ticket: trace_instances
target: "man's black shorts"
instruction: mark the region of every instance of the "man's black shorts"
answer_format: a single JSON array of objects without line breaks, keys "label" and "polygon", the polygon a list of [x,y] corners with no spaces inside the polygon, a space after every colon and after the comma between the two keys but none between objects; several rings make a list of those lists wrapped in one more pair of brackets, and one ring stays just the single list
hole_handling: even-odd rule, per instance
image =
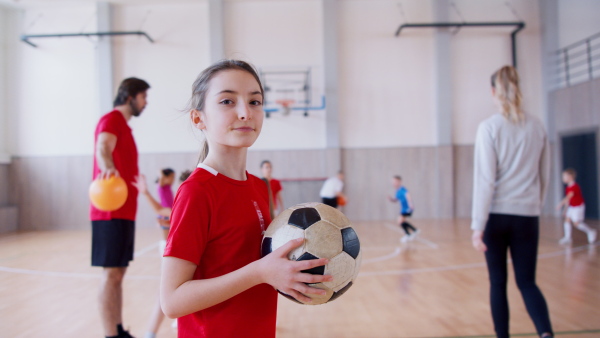
[{"label": "man's black shorts", "polygon": [[113,267],[128,267],[129,261],[133,260],[135,229],[135,222],[130,220],[118,219],[110,220],[92,221],[92,266]]},{"label": "man's black shorts", "polygon": [[328,205],[332,207],[337,208],[338,205],[337,198],[330,198],[322,197],[322,203]]},{"label": "man's black shorts", "polygon": [[402,212],[401,215],[407,217],[413,216],[412,215],[412,211],[408,212]]}]

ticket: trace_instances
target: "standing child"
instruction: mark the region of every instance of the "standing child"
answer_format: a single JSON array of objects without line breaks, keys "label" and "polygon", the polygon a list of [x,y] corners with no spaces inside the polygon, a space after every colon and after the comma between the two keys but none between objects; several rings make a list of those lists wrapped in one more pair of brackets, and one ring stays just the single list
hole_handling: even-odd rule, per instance
[{"label": "standing child", "polygon": [[[413,210],[413,205],[412,198],[407,189],[403,186],[401,177],[397,175],[392,178],[392,185],[396,191],[395,197],[389,196],[388,195],[388,199],[392,202],[400,202],[400,214],[398,218],[398,224],[402,227],[406,234],[401,240],[404,242],[413,239],[417,236],[420,231],[412,225],[405,220],[412,215]],[[410,230],[413,230],[411,235]]]},{"label": "standing child", "polygon": [[286,257],[290,251],[303,244],[303,239],[293,240],[261,259],[260,248],[263,234],[270,222],[267,190],[264,182],[246,171],[247,151],[260,134],[264,117],[263,105],[264,93],[258,76],[253,67],[243,61],[223,60],[204,70],[193,84],[190,105],[190,116],[193,126],[203,132],[206,139],[198,167],[181,186],[176,195],[171,218],[171,227],[163,260],[161,279],[161,303],[166,316],[178,318],[178,337],[275,337],[277,301],[277,289],[302,301],[310,301],[306,294],[324,295],[325,291],[304,284],[333,280],[331,276],[312,275],[301,271],[326,264],[328,260],[291,261]]},{"label": "standing child", "polygon": [[[157,216],[158,224],[162,231],[162,238],[159,242],[159,254],[163,256],[170,227],[170,217],[172,210],[173,200],[172,187],[175,177],[175,173],[171,168],[166,168],[161,170],[160,176],[157,182],[159,186],[158,190],[160,202],[156,201],[147,188],[146,179],[144,175],[139,175],[134,185],[138,190],[140,194],[145,195],[148,201],[154,210]],[[161,308],[159,300],[152,314],[147,332],[144,338],[155,338],[159,328],[164,318],[164,314]],[[191,173],[188,169],[180,175],[180,182],[185,181]]]},{"label": "standing child", "polygon": [[338,207],[338,198],[346,199],[342,191],[344,187],[344,173],[341,171],[339,171],[336,176],[328,178],[324,183],[320,191],[320,196],[322,199],[322,203],[330,206],[336,208]]},{"label": "standing child", "polygon": [[584,223],[585,213],[585,204],[580,187],[576,182],[576,170],[569,168],[562,172],[562,182],[567,185],[565,191],[565,198],[556,206],[559,211],[564,206],[566,206],[564,228],[564,237],[558,241],[561,244],[567,244],[571,242],[571,236],[572,230],[571,226],[575,227],[587,234],[588,241],[591,245],[596,239],[597,235],[597,231],[591,228]]},{"label": "standing child", "polygon": [[284,206],[282,197],[281,192],[283,189],[280,181],[272,177],[272,165],[270,161],[264,160],[261,164],[260,168],[263,176],[262,180],[266,183],[271,195],[269,196],[270,200],[270,205],[272,201],[272,210],[271,214],[272,218],[280,213],[284,211]]}]

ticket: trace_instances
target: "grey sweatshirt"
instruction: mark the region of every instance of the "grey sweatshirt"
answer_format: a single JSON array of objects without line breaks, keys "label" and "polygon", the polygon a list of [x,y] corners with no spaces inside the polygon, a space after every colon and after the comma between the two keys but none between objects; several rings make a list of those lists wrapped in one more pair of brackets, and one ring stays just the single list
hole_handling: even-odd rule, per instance
[{"label": "grey sweatshirt", "polygon": [[476,230],[484,230],[490,213],[494,213],[527,216],[539,216],[540,214],[548,184],[550,164],[550,150],[545,130],[541,122],[536,117],[526,114],[524,121],[514,124],[500,114],[496,114],[480,123],[476,137],[474,159],[474,177],[472,219],[471,229]]}]

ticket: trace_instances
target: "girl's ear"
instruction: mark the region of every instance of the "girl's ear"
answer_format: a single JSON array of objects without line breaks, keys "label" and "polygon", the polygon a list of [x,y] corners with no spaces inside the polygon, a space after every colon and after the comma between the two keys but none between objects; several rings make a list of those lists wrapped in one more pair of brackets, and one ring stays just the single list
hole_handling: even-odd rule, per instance
[{"label": "girl's ear", "polygon": [[201,130],[205,129],[206,128],[201,112],[198,110],[194,109],[190,111],[190,116],[192,124],[197,128]]}]

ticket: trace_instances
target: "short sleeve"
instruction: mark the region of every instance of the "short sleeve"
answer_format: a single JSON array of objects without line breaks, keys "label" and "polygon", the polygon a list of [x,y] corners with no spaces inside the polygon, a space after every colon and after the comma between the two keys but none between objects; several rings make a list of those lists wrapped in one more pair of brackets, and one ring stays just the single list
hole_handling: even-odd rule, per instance
[{"label": "short sleeve", "polygon": [[209,233],[211,214],[211,207],[210,197],[206,190],[199,187],[197,182],[184,182],[176,194],[171,215],[171,226],[164,254],[165,257],[169,256],[187,260],[197,265],[199,264],[209,239]]},{"label": "short sleeve", "polygon": [[119,130],[119,126],[121,121],[119,121],[119,116],[114,113],[109,113],[102,118],[99,122],[97,126],[97,135],[103,132],[107,132],[113,134],[118,137],[120,133]]}]

